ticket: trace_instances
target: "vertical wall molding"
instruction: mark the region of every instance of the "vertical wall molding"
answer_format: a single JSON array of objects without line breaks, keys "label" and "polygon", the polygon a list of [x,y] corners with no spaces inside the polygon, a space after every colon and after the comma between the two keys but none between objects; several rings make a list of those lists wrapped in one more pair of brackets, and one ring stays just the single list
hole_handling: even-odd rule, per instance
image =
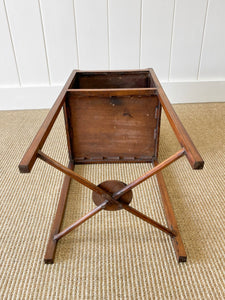
[{"label": "vertical wall molding", "polygon": [[201,43],[201,47],[199,59],[198,69],[197,76],[197,80],[199,80],[200,69],[201,67],[202,54],[204,42],[206,27],[207,22],[208,12],[210,1],[211,0],[207,0],[206,12],[205,13],[204,24],[202,38]]},{"label": "vertical wall molding", "polygon": [[140,48],[139,44],[140,42],[140,0],[122,0],[124,1],[116,0],[110,0],[109,3],[109,28],[110,50],[110,56],[111,58],[110,65],[112,69],[135,69],[139,68],[139,62],[140,58],[139,54]]},{"label": "vertical wall molding", "polygon": [[171,40],[170,49],[169,58],[170,56],[169,63],[168,77],[168,81],[170,81],[171,69],[172,54],[173,48],[173,43],[174,31],[175,23],[176,7],[176,0],[174,0],[173,12],[172,25]]},{"label": "vertical wall molding", "polygon": [[109,71],[111,69],[110,56],[110,36],[109,21],[109,0],[107,0],[107,36],[108,52],[108,67]]},{"label": "vertical wall molding", "polygon": [[49,65],[48,54],[46,44],[45,34],[44,29],[43,18],[42,13],[40,0],[38,0],[39,12],[40,14],[41,26],[43,37],[44,48],[45,50],[46,62],[48,74],[49,81],[49,85],[51,85],[51,79]]},{"label": "vertical wall molding", "polygon": [[11,31],[10,26],[7,10],[5,0],[3,0],[3,3],[6,17],[8,28],[10,39],[12,47],[15,63],[16,68],[18,77],[19,84],[21,87],[21,81],[18,65],[16,55],[15,49],[14,45]]},{"label": "vertical wall molding", "polygon": [[79,61],[79,51],[78,42],[77,31],[76,16],[75,1],[76,0],[73,0],[73,14],[74,20],[75,36],[76,42],[77,58],[77,68],[79,69],[80,64]]},{"label": "vertical wall molding", "polygon": [[139,45],[139,68],[141,68],[141,58],[142,42],[142,18],[143,4],[143,0],[140,0],[140,30]]},{"label": "vertical wall molding", "polygon": [[167,81],[168,77],[170,57],[170,53],[173,22],[174,4],[174,0],[142,0],[142,8],[141,49],[141,68],[151,67],[155,69],[155,71],[160,79],[161,80]]}]

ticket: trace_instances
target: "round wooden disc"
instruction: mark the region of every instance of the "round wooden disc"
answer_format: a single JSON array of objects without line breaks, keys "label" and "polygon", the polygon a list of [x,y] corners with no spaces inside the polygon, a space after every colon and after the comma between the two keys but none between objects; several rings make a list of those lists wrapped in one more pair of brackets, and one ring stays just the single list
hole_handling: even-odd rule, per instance
[{"label": "round wooden disc", "polygon": [[[105,181],[98,185],[101,188],[107,192],[108,192],[111,194],[112,194],[120,190],[126,186],[126,184],[120,181],[115,180],[111,180],[109,181]],[[102,196],[98,194],[95,192],[93,192],[92,197],[93,201],[97,206],[104,202],[105,201]],[[132,191],[130,190],[120,198],[119,197],[118,201],[122,200],[124,202],[128,204],[131,202],[132,198]],[[121,209],[120,205],[112,203],[114,204],[109,203],[105,208],[105,210],[109,210],[112,211]]]}]

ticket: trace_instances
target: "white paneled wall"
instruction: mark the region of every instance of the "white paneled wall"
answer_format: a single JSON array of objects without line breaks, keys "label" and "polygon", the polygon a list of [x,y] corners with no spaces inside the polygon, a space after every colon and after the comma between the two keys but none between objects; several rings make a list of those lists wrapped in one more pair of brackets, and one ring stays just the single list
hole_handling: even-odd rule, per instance
[{"label": "white paneled wall", "polygon": [[74,6],[72,0],[40,0],[39,3],[44,42],[46,50],[46,63],[49,71],[49,78],[50,84],[58,85],[62,84],[69,75],[71,73],[71,69],[78,66],[78,58],[77,43],[76,28],[74,14]]},{"label": "white paneled wall", "polygon": [[135,69],[139,68],[140,56],[140,43],[141,31],[140,27],[141,21],[141,0],[110,0],[108,7],[109,33],[109,40],[110,62],[109,67],[113,69]]},{"label": "white paneled wall", "polygon": [[108,9],[106,0],[100,0],[96,1],[90,0],[75,0],[75,18],[77,26],[78,54],[79,52],[79,68],[84,69],[109,69],[109,56],[108,33]]},{"label": "white paneled wall", "polygon": [[175,0],[157,0],[143,0],[142,7],[141,42],[140,49],[141,47],[140,58],[140,68],[150,67],[149,66],[153,67],[158,76],[161,80],[168,81],[169,75],[171,55],[171,47],[174,17]]},{"label": "white paneled wall", "polygon": [[[174,102],[191,101],[224,101],[225,97],[225,0],[78,0],[0,0],[0,109],[15,108],[29,108],[43,106],[47,107],[52,103],[59,88],[65,81],[72,69],[130,69],[153,67],[158,75],[159,79],[163,81],[171,99]],[[209,99],[213,93],[208,93],[207,86],[208,80],[215,90],[219,85],[220,94],[215,95],[214,99]],[[43,96],[47,87],[46,99],[39,100],[40,95]],[[33,89],[31,100],[28,91]],[[182,94],[182,88],[185,93],[184,97],[176,96]]]},{"label": "white paneled wall", "polygon": [[207,18],[204,35],[203,42],[201,57],[199,75],[199,79],[204,80],[209,80],[218,78],[224,80],[225,76],[225,0],[210,0],[208,7]]},{"label": "white paneled wall", "polygon": [[197,80],[199,67],[200,56],[201,52],[202,40],[204,30],[207,2],[209,0],[179,0],[175,2],[174,15],[174,19],[172,39],[172,46],[169,76],[170,80],[178,81],[187,80]]},{"label": "white paneled wall", "polygon": [[16,59],[14,49],[12,45],[12,38],[9,26],[8,19],[5,9],[4,2],[0,0],[0,35],[1,39],[0,54],[0,84],[3,86],[18,86],[20,85],[20,81],[18,72]]},{"label": "white paneled wall", "polygon": [[46,53],[45,41],[44,37],[39,5],[39,1],[29,0],[22,0],[18,1],[12,0],[4,1],[5,5],[5,13],[7,14],[9,26],[12,38],[12,45],[14,48],[15,58],[21,83],[23,86],[38,85],[46,85],[50,84],[48,70],[48,59]]}]

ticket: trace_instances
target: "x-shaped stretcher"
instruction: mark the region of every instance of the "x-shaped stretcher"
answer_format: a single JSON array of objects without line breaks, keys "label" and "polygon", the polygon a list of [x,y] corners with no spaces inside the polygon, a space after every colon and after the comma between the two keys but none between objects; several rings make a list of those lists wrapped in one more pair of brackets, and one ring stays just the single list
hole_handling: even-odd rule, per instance
[{"label": "x-shaped stretcher", "polygon": [[[64,181],[59,202],[48,243],[45,258],[45,263],[53,263],[57,241],[79,226],[87,220],[92,217],[103,209],[111,211],[123,209],[162,231],[171,237],[178,262],[185,262],[187,257],[181,238],[171,203],[168,194],[161,170],[185,155],[186,155],[193,169],[202,169],[204,163],[200,155],[191,140],[172,107],[161,86],[153,70],[148,68],[148,73],[151,77],[153,87],[143,88],[136,88],[137,92],[132,89],[100,89],[87,88],[71,89],[78,72],[73,71],[68,80],[33,141],[23,158],[19,166],[20,172],[24,173],[30,172],[37,158],[38,158],[62,172],[66,175]],[[182,147],[179,151],[162,162],[158,164],[156,152],[151,161],[154,167],[144,174],[132,182],[128,184],[115,180],[104,181],[97,186],[85,178],[74,172],[74,167],[76,163],[76,157],[73,147],[79,150],[78,146],[73,144],[70,131],[71,123],[70,108],[73,112],[74,108],[68,105],[68,96],[71,92],[75,93],[75,99],[79,99],[79,95],[90,97],[90,93],[98,92],[97,96],[104,99],[108,96],[110,100],[110,115],[115,111],[114,105],[118,105],[123,108],[123,104],[126,109],[123,116],[127,117],[132,109],[127,112],[127,104],[116,98],[131,97],[129,93],[139,93],[140,95],[156,97],[158,102],[156,111],[158,120],[161,118],[159,112],[162,105],[170,123]],[[132,199],[132,189],[154,175],[156,174],[161,194],[163,206],[168,226],[167,228],[129,205]],[[64,213],[69,186],[71,178],[75,180],[93,191],[92,198],[96,206],[94,209],[68,227],[61,231],[60,228]],[[70,159],[68,167],[66,167],[41,151],[47,137],[62,107],[64,108],[68,142],[68,146]],[[103,162],[115,162],[116,158],[110,159]],[[113,73],[112,77],[114,81],[118,80]],[[157,142],[155,147],[158,151],[158,139],[155,138]],[[140,162],[142,158],[132,159],[135,161]],[[99,159],[93,158],[93,162],[99,162]],[[92,158],[85,158],[88,163]],[[159,130],[159,121],[157,121],[157,127]],[[78,164],[82,158],[78,157]],[[124,76],[131,73],[127,71]],[[91,84],[86,80],[86,85]],[[143,160],[148,162],[150,158]],[[82,76],[80,82],[84,81]],[[126,161],[130,162],[131,157]],[[132,120],[126,122],[135,122]],[[86,97],[81,104],[87,99]],[[90,106],[93,104],[88,102]],[[134,116],[135,112],[131,112]]]}]

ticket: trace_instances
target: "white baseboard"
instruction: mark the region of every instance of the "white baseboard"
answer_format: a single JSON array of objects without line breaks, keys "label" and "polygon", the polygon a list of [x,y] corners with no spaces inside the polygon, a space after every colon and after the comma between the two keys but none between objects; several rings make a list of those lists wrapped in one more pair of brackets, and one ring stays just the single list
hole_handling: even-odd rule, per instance
[{"label": "white baseboard", "polygon": [[[0,110],[7,110],[30,109],[50,108],[56,99],[62,87],[63,86],[39,87],[36,86],[32,87],[0,88]],[[167,95],[172,103],[187,103],[210,102],[225,102],[225,81],[197,81],[195,82],[166,82],[162,83],[164,89]]]},{"label": "white baseboard", "polygon": [[14,110],[31,109],[35,109],[50,108],[56,99],[62,87],[63,86],[39,87],[36,86],[34,87],[8,88],[0,88],[0,110]]},{"label": "white baseboard", "polygon": [[168,97],[172,103],[188,103],[211,102],[225,102],[225,81],[196,81],[194,82],[169,82],[161,83]]}]

